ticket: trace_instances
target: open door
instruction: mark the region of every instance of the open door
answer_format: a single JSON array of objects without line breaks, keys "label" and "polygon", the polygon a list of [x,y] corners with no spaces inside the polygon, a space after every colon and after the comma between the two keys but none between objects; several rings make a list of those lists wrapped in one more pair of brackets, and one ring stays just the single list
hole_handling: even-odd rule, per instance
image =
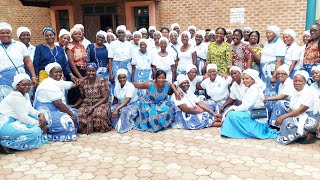
[{"label": "open door", "polygon": [[100,16],[84,16],[85,35],[85,37],[93,43],[94,42],[95,42],[96,37],[95,39],[96,34],[100,29],[101,25],[100,18]]}]

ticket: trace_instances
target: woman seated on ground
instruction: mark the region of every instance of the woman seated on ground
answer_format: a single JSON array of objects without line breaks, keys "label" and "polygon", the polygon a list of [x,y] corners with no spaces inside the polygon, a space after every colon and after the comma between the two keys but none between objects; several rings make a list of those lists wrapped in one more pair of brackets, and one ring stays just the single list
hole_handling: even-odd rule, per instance
[{"label": "woman seated on ground", "polygon": [[242,100],[247,89],[247,87],[243,84],[242,79],[242,71],[240,67],[236,66],[232,66],[230,69],[230,73],[232,80],[232,84],[230,88],[230,95],[224,104],[220,107],[220,111],[221,113],[225,111],[229,105],[241,105],[242,101]]},{"label": "woman seated on ground", "polygon": [[136,102],[138,98],[137,91],[133,84],[128,81],[127,78],[127,70],[123,69],[119,69],[117,72],[117,76],[116,77],[118,81],[116,84],[114,91],[114,96],[112,108],[111,107],[112,113],[112,123],[114,128],[120,133],[124,133],[131,130],[135,127],[134,122],[134,118],[136,118],[137,114],[137,107]]},{"label": "woman seated on ground", "polygon": [[238,106],[231,106],[226,112],[226,116],[224,119],[221,129],[221,135],[232,138],[255,138],[262,139],[275,138],[277,135],[277,131],[273,129],[269,129],[267,121],[267,118],[259,119],[252,119],[249,111],[255,108],[264,107],[263,99],[264,99],[263,91],[265,90],[265,85],[259,77],[259,72],[255,70],[251,69],[246,69],[248,70],[243,71],[242,79],[244,85],[248,88],[245,93],[242,100],[242,104]]},{"label": "woman seated on ground", "polygon": [[195,94],[188,90],[190,85],[189,84],[189,80],[187,76],[180,74],[177,78],[178,89],[183,92],[183,96],[181,100],[177,100],[173,95],[171,100],[175,103],[176,109],[176,113],[175,118],[171,126],[174,128],[189,129],[200,129],[213,126],[216,127],[221,127],[221,115],[216,113],[212,110],[204,103],[199,100]]},{"label": "woman seated on ground", "polygon": [[200,97],[200,99],[204,100],[207,105],[212,109],[216,111],[218,111],[220,108],[225,102],[229,95],[229,91],[228,89],[230,82],[218,74],[218,72],[217,65],[213,64],[208,64],[206,68],[209,78],[206,79],[200,83],[197,84],[197,89],[202,90],[206,90],[207,95],[211,98],[207,99],[203,96]]},{"label": "woman seated on ground", "polygon": [[46,133],[47,132],[46,125],[46,120],[44,114],[41,113],[33,108],[30,101],[28,92],[30,91],[31,83],[30,77],[26,74],[18,74],[14,76],[14,80],[12,84],[14,91],[10,92],[0,103],[0,150],[7,154],[14,153],[13,149],[16,150],[28,150],[36,148],[42,145],[48,141]]},{"label": "woman seated on ground", "polygon": [[35,96],[34,104],[36,109],[41,112],[44,113],[47,121],[48,135],[48,139],[51,141],[72,141],[76,140],[76,136],[77,130],[78,125],[77,110],[69,107],[66,105],[65,94],[65,90],[78,86],[70,81],[65,81],[61,80],[62,74],[62,70],[61,65],[55,62],[47,65],[45,68],[46,73],[49,74],[49,77],[42,81],[37,88]]},{"label": "woman seated on ground", "polygon": [[80,97],[74,106],[70,106],[78,109],[79,121],[79,125],[78,132],[83,133],[89,134],[93,132],[99,132],[103,133],[112,130],[111,121],[111,115],[110,104],[108,100],[109,96],[109,91],[106,79],[97,77],[97,73],[98,67],[95,63],[88,63],[86,69],[86,76],[82,82],[81,82],[79,87],[80,91]]},{"label": "woman seated on ground", "polygon": [[295,73],[293,82],[294,84],[294,91],[293,95],[290,100],[290,104],[288,108],[284,108],[279,111],[278,116],[275,121],[275,125],[280,127],[280,131],[278,135],[275,140],[277,143],[285,145],[297,140],[297,142],[304,144],[309,144],[315,142],[315,136],[311,132],[317,132],[319,136],[320,123],[319,119],[320,103],[319,97],[313,88],[309,87],[306,83],[309,77],[308,72],[299,70]]},{"label": "woman seated on ground", "polygon": [[[189,64],[186,66],[186,70],[187,76],[189,80],[190,85],[189,87],[189,91],[190,91],[195,94],[197,89],[196,88],[197,83],[199,83],[203,81],[204,79],[208,78],[208,75],[206,74],[202,76],[198,76],[197,73],[197,68],[196,66],[192,64]],[[197,94],[199,94],[198,91]]]},{"label": "woman seated on ground", "polygon": [[271,113],[271,117],[269,123],[270,125],[274,126],[274,124],[275,118],[272,117],[277,116],[279,109],[285,108],[286,106],[288,107],[289,102],[287,101],[281,101],[284,100],[289,100],[293,93],[294,88],[293,84],[293,80],[289,77],[289,66],[285,64],[282,64],[278,69],[277,74],[277,78],[280,82],[278,89],[278,95],[274,97],[271,97],[264,99],[264,103],[265,103],[268,109]]},{"label": "woman seated on ground", "polygon": [[169,98],[168,94],[172,94],[173,90],[177,95],[178,93],[171,83],[166,82],[166,73],[162,70],[158,70],[156,73],[155,80],[153,80],[141,83],[133,82],[134,86],[139,89],[147,89],[145,96],[140,98],[138,105],[138,116],[135,122],[136,128],[141,131],[145,131],[153,133],[163,130],[170,126],[173,120],[174,116],[174,104]]}]

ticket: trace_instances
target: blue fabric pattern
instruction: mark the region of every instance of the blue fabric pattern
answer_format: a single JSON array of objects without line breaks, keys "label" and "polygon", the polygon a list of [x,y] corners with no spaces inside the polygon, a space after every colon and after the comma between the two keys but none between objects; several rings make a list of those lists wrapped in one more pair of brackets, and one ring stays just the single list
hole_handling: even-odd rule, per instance
[{"label": "blue fabric pattern", "polygon": [[[138,115],[138,108],[136,104],[134,103],[129,104],[121,109],[119,117],[115,119],[112,119],[112,124],[118,133],[124,133],[129,131],[136,128],[135,127],[134,119],[136,119]],[[118,104],[114,104],[111,108],[112,113],[114,109],[120,105],[119,102]]]},{"label": "blue fabric pattern", "polygon": [[211,113],[205,112],[198,114],[188,114],[184,112],[180,111],[177,111],[173,122],[171,126],[173,128],[183,129],[192,130],[207,128],[212,126],[213,122],[215,122],[214,118]]}]

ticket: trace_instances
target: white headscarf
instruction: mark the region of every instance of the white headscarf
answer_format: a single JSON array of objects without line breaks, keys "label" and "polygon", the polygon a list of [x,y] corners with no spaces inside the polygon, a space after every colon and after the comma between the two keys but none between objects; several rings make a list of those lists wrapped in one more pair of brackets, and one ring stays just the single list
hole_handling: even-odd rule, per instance
[{"label": "white headscarf", "polygon": [[186,75],[180,74],[177,76],[177,81],[178,87],[182,82],[186,81],[189,81],[189,79]]},{"label": "white headscarf", "polygon": [[312,71],[320,71],[320,65],[317,65],[312,67]]},{"label": "white headscarf", "polygon": [[107,36],[107,33],[105,31],[99,30],[96,35],[96,37],[99,35],[103,35],[106,40]]},{"label": "white headscarf", "polygon": [[204,30],[198,30],[200,31],[196,31],[195,35],[201,35],[203,39],[205,37],[206,33],[206,31]]},{"label": "white headscarf", "polygon": [[211,35],[215,35],[215,31],[213,30],[212,30],[207,34]]},{"label": "white headscarf", "polygon": [[303,35],[306,35],[311,36],[310,31],[311,30],[306,30],[308,31],[304,31]]},{"label": "white headscarf", "polygon": [[133,38],[135,35],[139,35],[141,38],[142,36],[141,32],[137,31],[134,31],[133,34]]},{"label": "white headscarf", "polygon": [[217,65],[215,64],[207,64],[206,71],[207,72],[211,69],[216,69],[214,70],[218,71]]},{"label": "white headscarf", "polygon": [[144,38],[142,38],[138,41],[138,45],[140,48],[140,45],[143,41],[147,46],[148,44],[148,40]]},{"label": "white headscarf", "polygon": [[286,29],[283,33],[284,34],[288,34],[294,39],[296,39],[296,35],[295,31],[290,29]]},{"label": "white headscarf", "polygon": [[169,37],[172,35],[170,34],[176,34],[178,37],[178,33],[176,31],[172,30],[171,32],[170,30]]},{"label": "white headscarf", "polygon": [[64,35],[67,35],[71,37],[71,36],[69,31],[65,29],[61,29],[59,33],[59,37],[58,35],[59,38]]},{"label": "white headscarf", "polygon": [[302,75],[305,79],[307,82],[309,78],[309,76],[308,72],[304,71],[306,70],[299,70],[295,72],[294,76],[298,75]]},{"label": "white headscarf", "polygon": [[74,27],[70,30],[70,35],[74,35],[72,34],[77,31],[81,32],[82,35],[82,32],[80,28]]},{"label": "white headscarf", "polygon": [[259,77],[259,72],[253,69],[247,69],[243,71],[243,74],[246,74],[250,76],[255,82],[255,83],[262,92],[265,90],[266,86],[266,85]]},{"label": "white headscarf", "polygon": [[[128,77],[128,71],[125,69],[121,69],[123,68],[119,69],[118,68],[115,80],[115,89],[119,89],[120,87],[120,83],[118,79],[118,76],[122,74],[127,76],[125,77]],[[128,82],[128,79],[127,80]]]},{"label": "white headscarf", "polygon": [[49,75],[51,70],[56,67],[58,67],[62,69],[61,65],[59,63],[55,62],[53,63],[49,63],[46,67],[45,65],[45,70],[48,75]]},{"label": "white headscarf", "polygon": [[250,27],[245,27],[244,26],[243,31],[248,30],[251,32],[254,30]]},{"label": "white headscarf", "polygon": [[30,77],[29,76],[29,75],[22,73],[18,74],[17,73],[14,77],[12,85],[13,89],[16,89],[17,84],[21,82],[22,80],[26,79],[31,81]]},{"label": "white headscarf", "polygon": [[18,28],[17,29],[17,37],[19,38],[21,34],[21,33],[25,32],[29,32],[29,33],[31,37],[31,32],[29,28],[25,27],[20,27]]},{"label": "white headscarf", "polygon": [[11,31],[9,32],[12,32],[12,28],[11,25],[5,22],[1,22],[0,25],[0,30],[7,29]]},{"label": "white headscarf", "polygon": [[127,30],[125,31],[126,35],[132,35],[131,31],[129,30]]},{"label": "white headscarf", "polygon": [[186,65],[186,66],[185,70],[186,68],[186,73],[189,73],[192,69],[196,69],[197,71],[197,67],[196,66],[192,64],[190,64]]},{"label": "white headscarf", "polygon": [[240,72],[241,75],[242,73],[242,71],[240,67],[236,66],[232,66],[229,71],[230,75],[231,73],[231,71],[234,70]]},{"label": "white headscarf", "polygon": [[180,28],[180,25],[177,23],[173,23],[171,26],[171,30],[172,30],[176,27]]},{"label": "white headscarf", "polygon": [[84,26],[81,24],[75,24],[73,28],[80,29],[84,29]]},{"label": "white headscarf", "polygon": [[162,35],[163,34],[159,31],[155,31],[153,34],[154,37],[156,35],[154,34],[159,34],[161,39]]},{"label": "white headscarf", "polygon": [[183,34],[187,35],[189,40],[190,38],[191,40],[191,35],[189,31],[183,31],[181,34],[181,38]]},{"label": "white headscarf", "polygon": [[190,29],[194,29],[192,30],[196,31],[196,27],[193,25],[192,25],[188,27],[188,31],[190,31]]},{"label": "white headscarf", "polygon": [[166,41],[168,46],[169,41],[168,38],[164,37],[162,37],[159,39],[159,43],[162,41]]},{"label": "white headscarf", "polygon": [[127,30],[125,25],[119,25],[116,29],[116,34],[118,34],[118,31],[121,30],[125,32],[127,31],[125,30]]},{"label": "white headscarf", "polygon": [[274,25],[271,25],[267,27],[267,30],[273,31],[276,35],[277,36],[279,36],[281,30],[278,26]]},{"label": "white headscarf", "polygon": [[[109,32],[108,34],[107,32],[107,36],[109,35],[112,35],[115,41],[117,39],[116,35],[112,33]],[[106,40],[107,38],[106,36]]]},{"label": "white headscarf", "polygon": [[146,28],[142,28],[138,30],[140,33],[144,32],[148,32]]},{"label": "white headscarf", "polygon": [[149,26],[148,32],[149,31],[153,30],[156,31],[156,27],[154,26]]},{"label": "white headscarf", "polygon": [[228,32],[232,34],[234,32],[230,29],[226,29],[227,34]]},{"label": "white headscarf", "polygon": [[277,72],[281,70],[282,71],[284,71],[288,76],[289,74],[289,66],[286,64],[284,64],[280,66],[279,67],[277,71]]}]

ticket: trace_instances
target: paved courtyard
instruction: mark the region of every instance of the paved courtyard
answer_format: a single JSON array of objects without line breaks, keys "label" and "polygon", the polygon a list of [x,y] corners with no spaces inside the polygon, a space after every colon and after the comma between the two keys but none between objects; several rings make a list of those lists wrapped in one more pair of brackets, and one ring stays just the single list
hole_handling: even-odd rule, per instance
[{"label": "paved courtyard", "polygon": [[251,179],[320,179],[320,141],[311,145],[292,144],[287,146],[277,145],[273,140],[235,139],[220,138],[219,129],[211,128],[195,131],[188,131],[171,129],[154,134],[132,131],[122,135],[118,134],[114,131],[102,134],[78,135],[78,141],[65,143],[58,142],[54,143],[49,143],[35,150],[24,152],[18,152],[12,155],[0,155],[0,179],[52,179],[56,180],[65,179],[126,179],[130,180],[139,179]]}]

